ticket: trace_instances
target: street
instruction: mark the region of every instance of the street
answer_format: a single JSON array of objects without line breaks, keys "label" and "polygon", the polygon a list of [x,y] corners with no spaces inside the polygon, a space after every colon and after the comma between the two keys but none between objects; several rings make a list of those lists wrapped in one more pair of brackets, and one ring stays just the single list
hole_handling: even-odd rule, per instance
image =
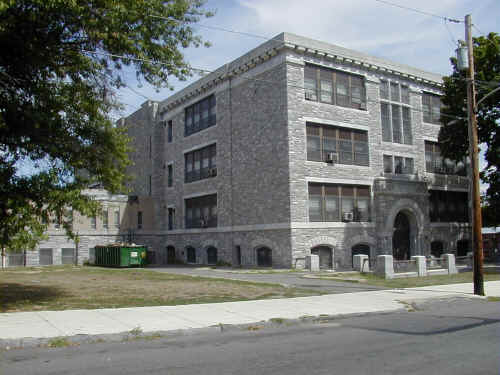
[{"label": "street", "polygon": [[341,318],[322,322],[287,326],[286,322],[275,327],[253,326],[248,329],[232,329],[218,333],[205,333],[137,340],[120,343],[97,343],[65,348],[14,349],[0,353],[0,374],[86,374],[321,374],[438,374],[442,375],[479,374],[498,374],[500,369],[498,351],[500,344],[500,303],[475,299],[455,298],[411,305],[408,312],[402,312]]}]

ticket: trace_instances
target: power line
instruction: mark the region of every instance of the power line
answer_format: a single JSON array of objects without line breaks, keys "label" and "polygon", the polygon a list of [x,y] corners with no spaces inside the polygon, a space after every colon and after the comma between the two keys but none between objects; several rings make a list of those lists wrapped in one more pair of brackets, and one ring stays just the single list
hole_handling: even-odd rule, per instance
[{"label": "power line", "polygon": [[[196,23],[192,26],[195,27],[199,27],[231,33],[247,36],[266,40],[270,40],[271,38],[269,37],[251,33],[234,30],[220,27],[201,24]],[[184,21],[169,17],[161,16],[150,14],[149,16],[151,17],[168,20],[173,21],[179,23],[183,23]]]},{"label": "power line", "polygon": [[458,42],[454,37],[454,36],[451,31],[449,27],[448,26],[447,21],[445,18],[443,21],[445,27],[449,34],[451,38],[451,40],[453,47],[456,47],[458,43]]},{"label": "power line", "polygon": [[421,10],[405,6],[391,2],[384,0],[373,0],[387,5],[388,5],[415,12],[420,14],[429,16],[446,20],[447,21],[454,23],[462,23],[465,22],[454,18],[451,18]]}]

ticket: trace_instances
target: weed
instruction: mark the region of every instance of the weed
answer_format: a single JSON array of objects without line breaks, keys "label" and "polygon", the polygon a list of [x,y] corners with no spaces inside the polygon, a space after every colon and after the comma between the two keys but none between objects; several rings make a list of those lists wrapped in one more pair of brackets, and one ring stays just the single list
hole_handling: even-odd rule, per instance
[{"label": "weed", "polygon": [[249,331],[255,331],[259,330],[263,328],[263,326],[248,326],[247,329]]},{"label": "weed", "polygon": [[47,344],[48,347],[53,348],[68,347],[73,345],[67,338],[63,337],[57,337],[49,340]]},{"label": "weed", "polygon": [[138,326],[129,331],[129,334],[133,336],[138,336],[143,333],[142,327]]},{"label": "weed", "polygon": [[487,296],[487,301],[490,302],[500,302],[500,297],[493,296],[489,296],[488,298]]},{"label": "weed", "polygon": [[276,324],[280,324],[280,325],[284,323],[285,321],[285,319],[283,318],[273,318],[269,319],[270,322]]}]

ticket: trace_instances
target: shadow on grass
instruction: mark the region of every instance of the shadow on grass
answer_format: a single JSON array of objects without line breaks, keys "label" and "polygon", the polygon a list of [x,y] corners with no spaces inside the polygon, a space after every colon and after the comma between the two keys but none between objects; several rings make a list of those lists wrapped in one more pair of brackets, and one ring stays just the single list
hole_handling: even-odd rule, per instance
[{"label": "shadow on grass", "polygon": [[66,293],[61,289],[57,287],[36,285],[28,285],[16,283],[4,283],[0,283],[0,312],[6,312],[20,310],[24,310],[25,306],[43,305],[50,303],[66,295]]}]

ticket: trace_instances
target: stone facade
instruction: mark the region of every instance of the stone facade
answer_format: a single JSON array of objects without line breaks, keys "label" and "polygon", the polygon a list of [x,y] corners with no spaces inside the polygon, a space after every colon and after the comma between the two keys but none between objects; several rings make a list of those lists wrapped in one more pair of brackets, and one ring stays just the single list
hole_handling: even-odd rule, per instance
[{"label": "stone facade", "polygon": [[[304,267],[306,258],[314,248],[320,255],[320,264],[330,264],[332,268],[350,268],[354,252],[367,252],[371,259],[380,254],[392,254],[396,218],[403,214],[409,224],[408,236],[409,256],[430,254],[431,243],[439,241],[445,252],[454,253],[459,240],[468,240],[469,226],[463,223],[430,221],[429,189],[467,192],[467,179],[459,176],[434,174],[426,171],[425,141],[437,142],[439,125],[424,122],[422,93],[439,94],[442,83],[437,75],[325,43],[283,33],[204,77],[159,103],[147,102],[137,112],[117,123],[127,129],[135,150],[131,157],[134,163],[129,171],[135,178],[131,185],[134,194],[150,197],[150,229],[137,238],[155,252],[157,263],[172,262],[167,253],[175,250],[175,262],[209,263],[208,252],[217,249],[217,261],[244,266],[268,265],[270,261],[274,267]],[[311,183],[369,187],[370,219],[364,222],[310,221],[309,204],[309,187]],[[306,123],[365,132],[368,139],[368,166],[308,161]],[[305,64],[362,77],[366,105],[359,109],[305,100]],[[383,141],[380,96],[381,81],[389,81],[408,88],[408,101],[411,117],[411,141],[407,144]],[[185,183],[185,154],[214,144],[216,148],[217,175],[194,182]],[[186,199],[213,194],[217,195],[217,223],[216,227],[186,228]],[[185,109],[212,95],[216,98],[216,124],[198,132],[185,136]],[[384,173],[384,155],[413,159],[414,169],[409,175]],[[89,234],[83,253],[99,241]],[[188,247],[195,249],[188,260]],[[170,165],[172,186],[168,186]],[[172,126],[172,141],[167,135]]]},{"label": "stone facade", "polygon": [[[422,92],[440,94],[441,78],[437,75],[328,44],[285,33],[278,36],[194,83],[155,106],[149,103],[121,123],[129,125],[129,133],[141,149],[147,134],[153,134],[152,193],[155,203],[155,228],[159,234],[157,253],[166,252],[167,246],[174,247],[177,261],[187,261],[187,246],[194,247],[196,254],[196,263],[207,264],[207,248],[217,248],[217,259],[226,263],[254,266],[258,264],[257,249],[264,247],[272,250],[272,265],[278,267],[303,267],[312,248],[322,247],[323,254],[331,255],[331,266],[342,268],[352,266],[352,248],[362,244],[372,258],[379,254],[392,254],[395,217],[402,212],[409,221],[410,255],[429,255],[431,242],[440,241],[445,252],[454,252],[458,241],[468,239],[468,225],[461,223],[431,223],[429,216],[429,189],[438,190],[467,191],[467,181],[464,177],[426,173],[424,141],[437,141],[439,125],[423,122]],[[308,186],[310,182],[332,184],[370,186],[371,218],[366,222],[310,222],[308,208]],[[367,132],[369,145],[369,166],[360,166],[307,161],[306,122],[311,122]],[[356,109],[306,100],[304,96],[304,67],[310,64],[362,76],[366,95],[366,109]],[[410,144],[387,142],[382,139],[380,92],[381,80],[387,80],[409,88],[412,140]],[[184,153],[216,143],[217,176],[185,184]],[[190,229],[185,228],[186,198],[217,193],[217,227]],[[215,95],[217,124],[188,136],[184,136],[185,108],[211,95]],[[384,174],[383,154],[414,159],[414,172],[409,175]],[[143,178],[150,164],[139,151],[132,157]],[[167,186],[167,165],[173,166],[173,182],[171,188]],[[172,229],[168,230],[168,208],[174,210]],[[169,120],[173,128],[173,140],[169,142],[166,135]],[[140,121],[145,118],[152,118],[147,126]]]}]

